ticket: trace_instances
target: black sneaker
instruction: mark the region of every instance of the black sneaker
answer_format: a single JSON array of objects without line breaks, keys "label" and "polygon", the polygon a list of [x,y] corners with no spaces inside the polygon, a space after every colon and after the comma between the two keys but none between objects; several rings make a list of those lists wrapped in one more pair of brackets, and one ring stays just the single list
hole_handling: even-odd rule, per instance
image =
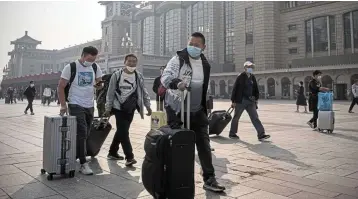
[{"label": "black sneaker", "polygon": [[235,134],[229,134],[229,138],[234,139],[240,139],[239,136],[238,136]]},{"label": "black sneaker", "polygon": [[119,155],[118,153],[114,154],[109,153],[107,156],[108,159],[115,160],[124,160],[124,157]]},{"label": "black sneaker", "polygon": [[272,136],[268,135],[264,135],[260,137],[259,136],[259,141],[263,141],[270,138]]},{"label": "black sneaker", "polygon": [[138,162],[134,159],[127,159],[126,164],[125,162],[125,166],[127,166],[128,167],[133,165],[137,163]]},{"label": "black sneaker", "polygon": [[311,127],[309,128],[312,128],[313,130],[314,126],[313,123],[309,122],[306,123]]},{"label": "black sneaker", "polygon": [[218,183],[216,179],[213,177],[211,178],[210,178],[204,183],[203,188],[207,190],[209,190],[215,192],[223,192],[226,188]]}]

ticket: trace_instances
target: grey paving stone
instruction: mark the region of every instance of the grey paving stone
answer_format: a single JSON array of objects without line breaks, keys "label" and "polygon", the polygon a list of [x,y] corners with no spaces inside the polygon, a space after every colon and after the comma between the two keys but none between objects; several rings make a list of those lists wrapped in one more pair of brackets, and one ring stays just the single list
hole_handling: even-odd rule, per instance
[{"label": "grey paving stone", "polygon": [[36,180],[30,176],[25,173],[14,173],[16,174],[12,174],[4,175],[0,176],[0,188],[1,188],[18,185],[26,184],[31,182],[35,182]]},{"label": "grey paving stone", "polygon": [[26,184],[22,185],[7,187],[3,188],[3,189],[11,198],[16,199],[32,199],[44,197],[49,196],[56,195],[57,193],[48,187],[43,184],[39,182],[35,183]]},{"label": "grey paving stone", "polygon": [[265,182],[257,180],[253,180],[249,181],[241,183],[241,185],[253,188],[259,189],[265,191],[283,196],[287,196],[300,192],[300,190],[299,189],[291,188],[285,186],[286,183],[281,185],[278,185],[267,182]]},{"label": "grey paving stone", "polygon": [[285,181],[290,182],[292,182],[298,184],[310,186],[316,186],[324,183],[325,182],[309,179],[305,178],[291,175],[280,173],[270,173],[265,175],[267,177],[268,177]]},{"label": "grey paving stone", "polygon": [[237,198],[239,199],[290,199],[287,197],[279,195],[264,191],[260,190],[261,191],[258,191],[251,193],[248,194],[240,197]]},{"label": "grey paving stone", "polygon": [[231,187],[232,188],[226,190],[225,192],[227,196],[234,197],[234,198],[248,194],[254,192],[258,190],[258,188],[251,188],[246,186],[238,185],[237,186]]},{"label": "grey paving stone", "polygon": [[288,182],[281,185],[284,185],[282,186],[294,188],[300,190],[311,193],[317,194],[323,196],[330,197],[334,197],[339,195],[341,193],[329,190],[320,189],[315,187],[302,185]]},{"label": "grey paving stone", "polygon": [[330,199],[330,197],[327,197],[316,194],[311,193],[307,192],[301,192],[297,193],[293,195],[290,196],[290,198],[295,199]]},{"label": "grey paving stone", "polygon": [[16,173],[23,172],[14,166],[12,165],[3,165],[1,166],[0,167],[0,176],[3,175]]},{"label": "grey paving stone", "polygon": [[353,188],[344,186],[342,186],[330,183],[325,183],[316,187],[317,188],[322,189],[334,192],[336,192],[352,196],[358,196],[358,189]]},{"label": "grey paving stone", "polygon": [[7,195],[1,188],[0,191],[0,196],[6,196]]},{"label": "grey paving stone", "polygon": [[356,197],[351,196],[343,194],[338,196],[337,195],[336,199],[358,199],[358,196]]},{"label": "grey paving stone", "polygon": [[316,174],[314,174],[306,177],[308,178],[318,180],[329,183],[345,186],[350,187],[358,187],[358,180],[350,178],[337,176],[328,174],[320,173]]},{"label": "grey paving stone", "polygon": [[358,181],[358,172],[355,172],[355,173],[348,175],[345,177],[357,179]]},{"label": "grey paving stone", "polygon": [[68,199],[66,197],[59,195],[52,195],[54,196],[49,196],[38,198],[39,199]]}]

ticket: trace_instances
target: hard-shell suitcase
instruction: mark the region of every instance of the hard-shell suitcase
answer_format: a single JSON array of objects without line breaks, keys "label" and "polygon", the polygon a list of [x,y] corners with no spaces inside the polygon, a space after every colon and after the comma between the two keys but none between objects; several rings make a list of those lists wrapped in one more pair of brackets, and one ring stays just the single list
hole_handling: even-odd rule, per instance
[{"label": "hard-shell suitcase", "polygon": [[[167,124],[167,118],[166,114],[164,110],[164,101],[163,103],[163,111],[161,111],[159,107],[158,108],[157,106],[157,111],[152,113],[151,116],[151,129],[155,130],[158,129],[163,126]],[[161,103],[158,103],[158,106],[160,106]],[[161,97],[159,95],[159,101]]]},{"label": "hard-shell suitcase", "polygon": [[[186,128],[177,129],[173,129],[168,126],[164,126],[156,130],[152,130],[147,134],[144,147],[146,154],[142,168],[142,177],[143,185],[152,196],[157,199],[193,199],[195,194],[194,170],[195,158],[195,132],[190,130],[190,100],[186,100],[188,101],[187,109]],[[182,100],[182,106],[181,110],[184,110],[184,100]],[[181,114],[181,121],[184,121],[184,114]],[[190,99],[190,92],[188,92],[187,99]],[[181,98],[184,99],[184,92]]]},{"label": "hard-shell suitcase", "polygon": [[43,167],[40,172],[45,175],[46,171],[49,174],[47,178],[48,180],[52,180],[54,175],[67,175],[72,178],[75,174],[76,164],[76,145],[77,123],[75,116],[62,116],[44,116],[44,125],[43,148]]},{"label": "hard-shell suitcase", "polygon": [[222,132],[228,124],[232,119],[231,112],[232,114],[233,108],[229,108],[227,111],[223,110],[215,111],[210,114],[208,118],[209,122],[209,135],[215,134],[218,135],[222,133]]},{"label": "hard-shell suitcase", "polygon": [[328,133],[333,133],[334,128],[335,124],[335,112],[333,111],[319,111],[318,115],[318,119],[317,124],[318,131],[322,132],[325,131]]},{"label": "hard-shell suitcase", "polygon": [[91,130],[89,136],[88,136],[86,145],[87,151],[87,156],[89,156],[94,157],[98,155],[103,144],[106,139],[112,128],[112,126],[109,122],[109,118],[101,118],[95,117],[92,123]]}]

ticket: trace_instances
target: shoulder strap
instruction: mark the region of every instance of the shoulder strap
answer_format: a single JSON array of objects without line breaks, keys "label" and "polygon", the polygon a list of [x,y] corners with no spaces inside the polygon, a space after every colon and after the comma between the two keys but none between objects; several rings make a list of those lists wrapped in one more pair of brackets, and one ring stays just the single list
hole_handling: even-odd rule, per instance
[{"label": "shoulder strap", "polygon": [[71,63],[70,64],[71,74],[69,82],[71,84],[73,82],[76,75],[76,64],[77,63],[73,62]]},{"label": "shoulder strap", "polygon": [[97,64],[95,63],[93,63],[92,66],[93,69],[96,76],[97,70]]},{"label": "shoulder strap", "polygon": [[179,58],[179,72],[184,64],[184,60],[181,58]]}]

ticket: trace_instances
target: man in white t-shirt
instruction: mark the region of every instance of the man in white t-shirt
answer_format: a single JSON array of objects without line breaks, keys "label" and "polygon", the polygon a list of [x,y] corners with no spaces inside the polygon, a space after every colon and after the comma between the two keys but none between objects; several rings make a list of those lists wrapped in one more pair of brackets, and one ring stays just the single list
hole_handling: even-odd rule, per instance
[{"label": "man in white t-shirt", "polygon": [[[68,109],[71,116],[76,116],[77,120],[77,155],[80,161],[81,166],[80,168],[80,172],[86,175],[92,175],[93,172],[86,161],[86,143],[87,135],[89,134],[94,112],[94,91],[95,87],[99,87],[102,77],[102,73],[100,67],[94,63],[97,57],[98,51],[94,46],[84,47],[81,58],[73,63],[66,65],[63,70],[61,76],[58,87],[59,100],[61,105],[60,112],[62,114],[66,113]],[[67,109],[66,100],[65,88],[71,79],[71,75],[73,72],[71,65],[75,67],[76,72],[68,92],[68,107]]]}]

